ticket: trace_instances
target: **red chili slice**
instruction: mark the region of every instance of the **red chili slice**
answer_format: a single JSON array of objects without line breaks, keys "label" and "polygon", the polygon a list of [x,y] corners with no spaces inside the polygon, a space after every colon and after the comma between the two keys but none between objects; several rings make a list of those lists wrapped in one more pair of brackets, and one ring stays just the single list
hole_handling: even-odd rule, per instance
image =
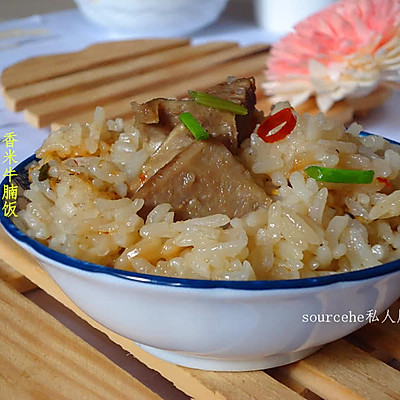
[{"label": "red chili slice", "polygon": [[[285,108],[274,114],[266,118],[260,125],[257,131],[258,136],[266,143],[273,143],[279,141],[283,139],[292,132],[296,125],[297,120],[293,113],[291,108]],[[269,134],[273,129],[282,124],[282,123],[286,123],[275,133],[269,136]]]},{"label": "red chili slice", "polygon": [[142,172],[139,174],[139,178],[142,185],[143,184],[145,183],[147,179],[146,175]]},{"label": "red chili slice", "polygon": [[390,189],[391,187],[391,185],[387,178],[381,177],[377,177],[377,180],[382,183],[384,183],[386,187]]}]

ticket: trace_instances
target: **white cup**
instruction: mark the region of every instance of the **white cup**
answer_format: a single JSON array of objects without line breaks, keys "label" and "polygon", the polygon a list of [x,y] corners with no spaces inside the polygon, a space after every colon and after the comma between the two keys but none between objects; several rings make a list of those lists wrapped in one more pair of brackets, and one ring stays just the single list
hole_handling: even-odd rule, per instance
[{"label": "white cup", "polygon": [[258,24],[264,29],[270,32],[281,35],[288,33],[296,24],[308,16],[335,2],[335,0],[255,0],[255,17]]}]

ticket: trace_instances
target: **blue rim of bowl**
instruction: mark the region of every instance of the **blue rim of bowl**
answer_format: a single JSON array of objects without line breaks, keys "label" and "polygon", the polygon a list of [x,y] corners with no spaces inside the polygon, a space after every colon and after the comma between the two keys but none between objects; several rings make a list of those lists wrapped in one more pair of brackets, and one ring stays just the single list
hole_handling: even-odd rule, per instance
[{"label": "blue rim of bowl", "polygon": [[[306,278],[287,280],[266,280],[244,281],[220,281],[176,278],[145,274],[121,270],[87,262],[68,256],[51,249],[28,236],[17,228],[9,217],[5,217],[4,213],[0,211],[0,223],[10,236],[17,240],[22,242],[30,247],[41,255],[66,266],[86,271],[110,275],[132,281],[157,285],[199,289],[204,289],[219,288],[241,290],[260,290],[283,289],[301,289],[328,285],[341,282],[359,281],[377,277],[395,272],[400,271],[400,260],[396,260],[382,265],[355,271],[311,278]],[[17,173],[37,159],[34,154],[19,164],[15,169]],[[6,177],[0,185],[0,193],[3,193],[3,188],[5,184],[9,184]],[[368,136],[372,134],[365,132],[361,132],[360,136]],[[392,144],[400,145],[398,142],[387,139]]]}]

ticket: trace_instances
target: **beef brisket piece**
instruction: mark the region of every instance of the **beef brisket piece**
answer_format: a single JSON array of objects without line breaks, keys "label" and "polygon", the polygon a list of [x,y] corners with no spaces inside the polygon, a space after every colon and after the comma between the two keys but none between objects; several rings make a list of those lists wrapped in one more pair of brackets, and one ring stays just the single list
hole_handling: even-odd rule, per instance
[{"label": "beef brisket piece", "polygon": [[133,196],[138,191],[140,187],[161,169],[170,162],[180,153],[190,146],[191,146],[194,141],[193,135],[185,128],[183,124],[180,124],[176,126],[162,143],[156,151],[147,161],[143,166],[141,176],[130,183],[130,192]]},{"label": "beef brisket piece", "polygon": [[240,143],[249,136],[253,132],[256,125],[262,118],[262,114],[255,109],[255,83],[254,78],[242,78],[240,79],[228,78],[228,81],[205,90],[208,93],[224,99],[233,101],[247,108],[248,114],[244,116],[236,115],[228,111],[223,111],[197,104],[194,100],[153,99],[143,104],[139,104],[135,102],[131,103],[134,115],[134,123],[140,131],[146,132],[150,135],[156,133],[162,133],[166,136],[180,123],[179,116],[182,112],[190,112],[201,124],[209,133],[212,137],[224,144],[233,154],[237,153]]},{"label": "beef brisket piece", "polygon": [[189,145],[185,140],[182,148],[168,163],[165,158],[160,162],[147,179],[132,196],[136,198],[142,198],[146,201],[144,207],[141,211],[143,216],[147,215],[157,204],[170,203],[174,212],[176,220],[183,220],[215,214],[224,214],[230,217],[240,217],[263,206],[267,206],[270,201],[264,190],[257,185],[252,178],[250,173],[231,153],[224,145],[211,139],[204,141],[194,141]]},{"label": "beef brisket piece", "polygon": [[[228,81],[205,90],[208,93],[224,99],[233,101],[247,108],[249,114],[242,116],[201,105],[192,100],[154,99],[144,104],[131,103],[134,113],[134,123],[139,130],[147,133],[147,137],[165,137],[163,142],[144,165],[140,176],[130,183],[129,194],[131,198],[142,198],[146,201],[141,213],[144,218],[157,204],[170,203],[175,214],[175,219],[180,220],[217,214],[224,214],[230,217],[240,217],[263,206],[267,206],[270,201],[264,190],[257,185],[249,172],[235,157],[240,143],[250,135],[263,115],[255,109],[255,89],[254,78],[246,79],[228,78]],[[198,142],[179,119],[179,115],[184,112],[190,112],[210,134],[210,139]]]},{"label": "beef brisket piece", "polygon": [[228,77],[227,82],[216,85],[205,90],[206,93],[213,95],[222,99],[229,100],[244,106],[248,111],[248,115],[236,115],[235,118],[238,135],[237,140],[239,144],[254,132],[255,126],[263,120],[263,113],[259,111],[255,108],[256,102],[256,89],[254,77],[237,79],[233,77]]}]

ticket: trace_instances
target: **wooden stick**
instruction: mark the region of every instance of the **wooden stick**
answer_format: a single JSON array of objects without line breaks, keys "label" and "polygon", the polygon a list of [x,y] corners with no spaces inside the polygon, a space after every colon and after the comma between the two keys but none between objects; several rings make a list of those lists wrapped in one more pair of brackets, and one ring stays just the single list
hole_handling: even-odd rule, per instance
[{"label": "wooden stick", "polygon": [[36,285],[31,282],[27,278],[11,267],[0,258],[0,279],[8,284],[21,293],[24,293],[36,288]]},{"label": "wooden stick", "polygon": [[0,361],[0,391],[2,399],[16,399],[20,400],[39,399],[76,399],[99,400],[103,399],[124,400],[134,399],[143,400],[156,400],[161,398],[113,363],[104,356],[66,328],[51,316],[0,280]]},{"label": "wooden stick", "polygon": [[6,68],[3,72],[1,78],[1,83],[3,90],[21,86],[26,84],[44,80],[91,68],[95,66],[108,64],[125,59],[141,56],[141,55],[153,53],[159,50],[187,45],[190,41],[186,39],[155,39],[153,40],[134,40],[102,43],[93,45],[79,52],[49,56],[43,56],[32,58]]},{"label": "wooden stick", "polygon": [[361,98],[347,98],[343,101],[353,109],[355,113],[359,113],[366,114],[370,110],[378,107],[391,97],[392,93],[392,90],[382,86],[379,87],[373,92],[368,95]]},{"label": "wooden stick", "polygon": [[82,71],[76,72],[15,88],[6,90],[3,93],[7,107],[15,111],[20,111],[28,106],[52,99],[57,96],[70,95],[74,93],[83,92],[114,81],[125,79],[153,70],[172,65],[190,59],[195,59],[201,56],[237,46],[237,43],[225,42],[213,42],[198,46],[183,46],[165,50],[103,66],[99,66]]},{"label": "wooden stick", "polygon": [[[392,358],[396,358],[400,360],[400,338],[397,332],[392,331],[388,325],[384,325],[380,324],[365,325],[367,326],[351,335],[353,336],[359,341],[375,348],[388,354]],[[393,318],[399,315],[392,314]]]},{"label": "wooden stick", "polygon": [[396,81],[383,81],[382,83],[381,81],[381,86],[382,86],[389,89],[393,90],[397,92],[400,92],[400,82]]},{"label": "wooden stick", "polygon": [[[228,75],[243,76],[250,76],[260,71],[264,68],[265,54],[257,54],[257,55],[218,65],[218,64],[209,69],[202,69],[195,75],[191,74],[184,76],[180,76],[179,81],[173,81],[166,84],[150,88],[133,95],[128,96],[119,100],[111,101],[109,103],[103,104],[107,118],[111,119],[119,117],[124,118],[130,118],[132,114],[130,105],[130,101],[144,102],[156,97],[181,97],[187,95],[187,89],[200,90],[224,81]],[[74,122],[85,123],[93,119],[94,106],[87,111],[74,114],[68,117],[63,117],[61,112],[60,117],[55,119],[56,124],[52,124],[52,129]],[[40,123],[39,118],[33,114],[28,116],[31,123]]]},{"label": "wooden stick", "polygon": [[392,400],[400,397],[400,373],[382,362],[372,357],[366,353],[342,340],[328,345],[323,349],[304,360],[281,368],[283,372],[297,382],[309,388],[315,393],[327,400],[353,399],[361,400],[369,399]]},{"label": "wooden stick", "polygon": [[[28,107],[25,111],[25,117],[28,122],[36,127],[40,127],[48,125],[61,117],[66,117],[83,110],[93,109],[98,105],[102,106],[120,98],[137,98],[137,94],[154,91],[154,87],[162,96],[164,92],[163,87],[175,81],[178,75],[181,86],[186,85],[185,92],[194,85],[186,84],[186,79],[206,72],[215,66],[245,55],[251,54],[260,46],[251,46],[247,48],[231,48],[177,64],[162,69],[162,73],[158,70],[153,71],[150,65],[150,72],[139,74],[129,78],[77,93],[47,101]],[[238,61],[246,65],[242,73],[247,74],[262,67],[265,59],[264,53],[251,57],[246,57],[245,61]],[[218,71],[219,81],[224,81],[226,77]],[[230,71],[230,63],[228,69],[221,65],[221,70]],[[184,95],[181,91],[175,95]],[[168,92],[168,97],[175,93]],[[234,73],[226,72],[228,75]]]}]

